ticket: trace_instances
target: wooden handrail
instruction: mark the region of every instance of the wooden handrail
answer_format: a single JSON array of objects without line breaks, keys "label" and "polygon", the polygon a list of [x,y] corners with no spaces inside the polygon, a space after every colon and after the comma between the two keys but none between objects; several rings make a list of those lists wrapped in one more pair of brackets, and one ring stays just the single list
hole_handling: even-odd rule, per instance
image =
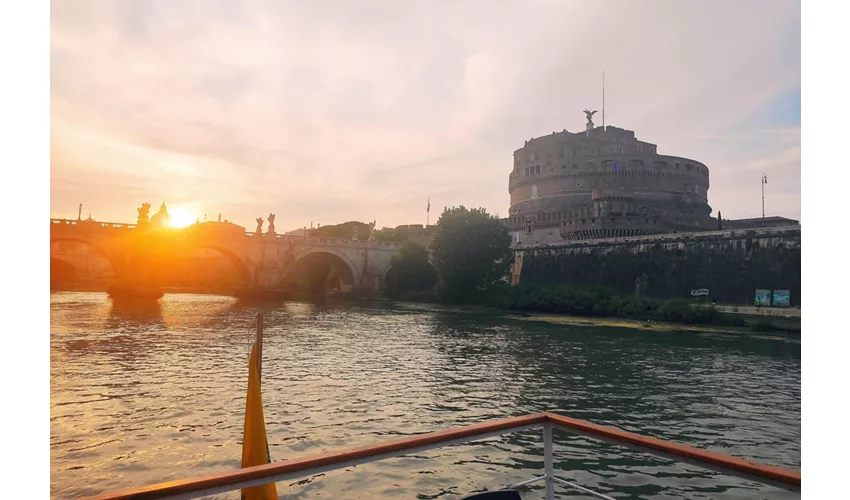
[{"label": "wooden handrail", "polygon": [[552,426],[618,443],[636,446],[681,458],[696,463],[736,472],[798,488],[802,482],[800,472],[762,464],[655,438],[649,437],[548,412],[489,421],[477,424],[407,437],[381,444],[325,453],[298,459],[233,470],[201,477],[167,482],[149,486],[98,495],[88,500],[133,500],[156,499],[179,495],[186,495],[211,489],[315,469],[358,460],[363,460],[422,447],[454,442],[518,428],[548,424]]},{"label": "wooden handrail", "polygon": [[801,476],[800,472],[773,466],[761,464],[747,460],[693,447],[686,445],[637,434],[610,427],[600,425],[581,420],[546,412],[546,419],[556,426],[596,436],[620,443],[629,444],[658,451],[688,460],[774,481],[796,487],[801,487]]},{"label": "wooden handrail", "polygon": [[531,425],[544,423],[547,418],[543,412],[524,416],[490,421],[463,427],[407,437],[381,444],[321,454],[303,458],[250,467],[197,478],[173,481],[150,486],[98,495],[89,500],[135,500],[154,499],[195,492],[250,480],[268,478],[281,475],[349,461],[367,458],[414,448],[470,438],[498,431]]}]

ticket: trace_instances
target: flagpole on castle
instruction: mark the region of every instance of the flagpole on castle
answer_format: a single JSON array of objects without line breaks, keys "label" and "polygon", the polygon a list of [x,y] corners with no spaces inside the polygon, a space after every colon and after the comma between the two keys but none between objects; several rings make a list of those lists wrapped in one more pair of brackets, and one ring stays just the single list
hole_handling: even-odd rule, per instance
[{"label": "flagpole on castle", "polygon": [[605,73],[603,69],[602,82],[602,126],[604,132],[605,130]]},{"label": "flagpole on castle", "polygon": [[426,211],[426,229],[430,224],[430,198],[428,198],[428,201]]}]

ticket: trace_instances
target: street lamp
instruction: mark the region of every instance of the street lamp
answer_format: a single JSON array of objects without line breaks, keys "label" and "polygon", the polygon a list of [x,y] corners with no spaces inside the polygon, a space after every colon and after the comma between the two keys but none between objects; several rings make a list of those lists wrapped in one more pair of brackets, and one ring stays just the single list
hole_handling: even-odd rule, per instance
[{"label": "street lamp", "polygon": [[767,184],[767,177],[765,173],[764,175],[763,173],[761,182],[762,194],[762,217],[765,218],[764,199],[764,185]]}]

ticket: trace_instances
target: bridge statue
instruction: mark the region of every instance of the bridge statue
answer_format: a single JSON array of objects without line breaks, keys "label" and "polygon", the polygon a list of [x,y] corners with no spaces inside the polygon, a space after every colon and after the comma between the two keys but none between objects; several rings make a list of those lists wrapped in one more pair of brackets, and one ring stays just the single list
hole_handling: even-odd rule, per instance
[{"label": "bridge statue", "polygon": [[275,215],[274,213],[270,213],[267,220],[268,220],[269,226],[266,234],[270,234],[274,235],[275,233],[275,227],[274,225]]},{"label": "bridge statue", "polygon": [[141,207],[137,209],[138,214],[137,225],[139,227],[144,227],[148,225],[149,219],[150,203],[143,203]]},{"label": "bridge statue", "polygon": [[373,222],[369,223],[370,228],[370,232],[369,236],[368,241],[374,241],[376,237],[376,231],[375,229],[376,225],[376,221],[371,221]]},{"label": "bridge statue", "polygon": [[262,234],[263,219],[259,216],[256,220],[257,226],[255,233],[255,234],[260,235]]},{"label": "bridge statue", "polygon": [[592,119],[593,115],[598,112],[596,110],[592,111],[586,109],[583,111],[586,115],[587,121],[587,125],[588,129],[593,128],[594,124],[593,125]]}]

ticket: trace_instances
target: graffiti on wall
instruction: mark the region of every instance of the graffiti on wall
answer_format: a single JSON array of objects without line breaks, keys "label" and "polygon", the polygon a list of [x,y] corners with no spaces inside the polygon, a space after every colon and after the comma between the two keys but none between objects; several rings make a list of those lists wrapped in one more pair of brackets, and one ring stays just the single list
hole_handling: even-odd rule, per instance
[{"label": "graffiti on wall", "polygon": [[764,289],[756,289],[755,294],[755,304],[757,305],[766,306],[770,305],[770,299],[771,291]]},{"label": "graffiti on wall", "polygon": [[790,306],[790,290],[773,290],[772,304],[773,306],[786,307]]}]

